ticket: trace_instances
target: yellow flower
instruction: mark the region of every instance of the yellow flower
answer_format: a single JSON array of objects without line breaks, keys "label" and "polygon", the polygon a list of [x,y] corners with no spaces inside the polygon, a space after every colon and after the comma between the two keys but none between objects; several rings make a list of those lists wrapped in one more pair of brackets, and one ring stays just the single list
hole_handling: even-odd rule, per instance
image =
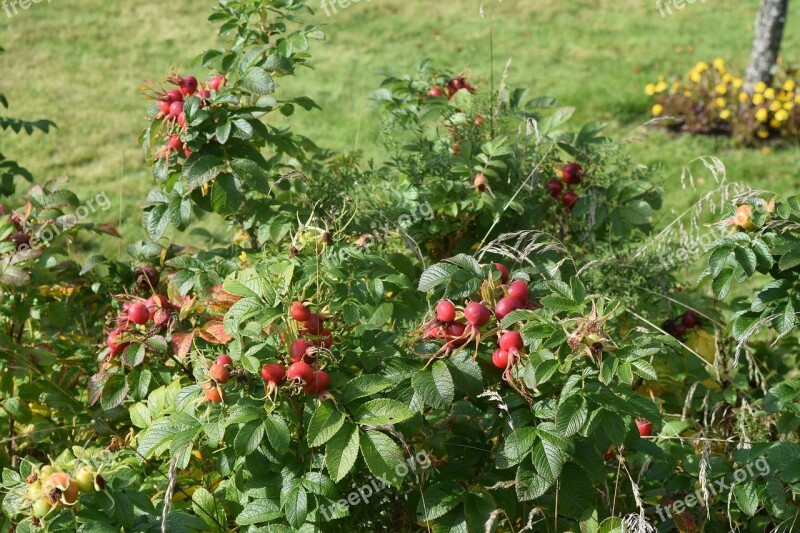
[{"label": "yellow flower", "polygon": [[736,88],[738,89],[742,87],[743,85],[743,81],[741,78],[737,77],[733,79],[732,85]]},{"label": "yellow flower", "polygon": [[794,103],[790,101],[791,102],[788,102],[784,103],[783,108],[786,110],[792,110],[794,106]]},{"label": "yellow flower", "polygon": [[744,92],[741,92],[739,95],[739,101],[742,103],[746,103],[749,101],[749,97],[748,93]]},{"label": "yellow flower", "polygon": [[725,62],[724,59],[718,57],[718,58],[714,59],[713,64],[716,69],[720,71],[724,71],[725,66]]},{"label": "yellow flower", "polygon": [[651,83],[650,83],[645,86],[645,94],[650,95],[656,94],[655,93],[655,85]]},{"label": "yellow flower", "polygon": [[771,100],[775,98],[775,91],[773,88],[769,88],[764,91],[764,97],[769,100]]},{"label": "yellow flower", "polygon": [[795,98],[795,103],[800,104],[800,94],[798,94]]},{"label": "yellow flower", "polygon": [[722,81],[727,84],[728,83],[729,83],[733,80],[733,76],[729,74],[726,73],[722,78]]},{"label": "yellow flower", "polygon": [[652,115],[656,117],[660,116],[663,112],[663,106],[660,104],[656,104],[651,108]]},{"label": "yellow flower", "polygon": [[721,111],[719,117],[723,120],[727,120],[730,118],[731,114],[731,113],[728,109]]},{"label": "yellow flower", "polygon": [[758,82],[755,86],[754,88],[755,92],[759,93],[763,93],[767,88],[766,84],[763,82]]},{"label": "yellow flower", "polygon": [[772,119],[769,124],[771,125],[769,126],[775,129],[779,128],[781,124],[780,121],[776,120],[777,119]]},{"label": "yellow flower", "polygon": [[759,138],[764,139],[768,138],[769,137],[769,133],[767,129],[762,128],[758,130],[757,134]]},{"label": "yellow flower", "polygon": [[678,91],[676,90],[680,88],[680,82],[677,82],[677,81],[673,83],[671,88],[672,92]]},{"label": "yellow flower", "polygon": [[702,61],[698,62],[694,69],[700,72],[707,70],[709,68],[708,64]]},{"label": "yellow flower", "polygon": [[716,98],[715,103],[716,106],[719,107],[725,107],[726,103],[726,101],[725,99],[720,97],[721,98]]},{"label": "yellow flower", "polygon": [[697,83],[701,81],[702,77],[700,73],[696,71],[692,71],[689,77],[691,81]]},{"label": "yellow flower", "polygon": [[787,120],[789,116],[788,112],[786,110],[780,109],[775,114],[775,118],[777,121],[782,122]]},{"label": "yellow flower", "polygon": [[794,80],[788,80],[783,83],[783,88],[785,91],[792,92],[796,88],[796,84]]},{"label": "yellow flower", "polygon": [[757,111],[755,115],[756,119],[760,122],[766,122],[768,118],[768,112],[766,109],[762,108]]},{"label": "yellow flower", "polygon": [[717,92],[719,94],[726,94],[727,90],[727,88],[725,85],[721,84],[720,84],[715,87],[715,92]]},{"label": "yellow flower", "polygon": [[777,101],[773,101],[769,106],[769,110],[774,112],[779,110],[783,108],[782,107],[781,103]]},{"label": "yellow flower", "polygon": [[655,89],[655,93],[660,93],[664,91],[667,87],[667,83],[665,81],[661,80],[656,84]]},{"label": "yellow flower", "polygon": [[[686,89],[684,89],[684,93],[683,91],[684,96],[689,97],[693,94],[692,93],[690,90]],[[799,102],[800,104],[800,101]]]},{"label": "yellow flower", "polygon": [[756,105],[760,105],[764,103],[765,99],[763,95],[764,94],[757,93],[753,95],[752,99],[752,103]]}]

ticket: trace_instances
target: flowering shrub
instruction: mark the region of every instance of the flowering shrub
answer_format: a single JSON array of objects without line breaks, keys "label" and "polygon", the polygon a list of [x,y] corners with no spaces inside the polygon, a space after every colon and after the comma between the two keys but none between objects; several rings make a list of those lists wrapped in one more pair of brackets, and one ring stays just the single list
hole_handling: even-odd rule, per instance
[{"label": "flowering shrub", "polygon": [[800,93],[796,88],[800,79],[796,70],[784,70],[775,76],[770,87],[760,81],[755,87],[752,95],[743,90],[743,79],[734,73],[728,72],[725,61],[718,57],[710,64],[701,61],[682,79],[678,79],[671,83],[660,76],[657,82],[645,85],[645,93],[654,97],[656,102],[651,109],[653,117],[668,117],[676,120],[667,122],[669,128],[696,134],[718,134],[730,136],[743,144],[753,144],[767,140],[795,141],[800,137]]}]

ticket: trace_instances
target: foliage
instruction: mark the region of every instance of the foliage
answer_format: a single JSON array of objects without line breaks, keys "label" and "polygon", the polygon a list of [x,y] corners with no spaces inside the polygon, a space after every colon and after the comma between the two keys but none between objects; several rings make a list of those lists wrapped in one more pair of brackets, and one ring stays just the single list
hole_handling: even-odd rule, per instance
[{"label": "foliage", "polygon": [[[729,233],[715,242],[702,281],[710,284],[713,300],[701,290],[678,290],[678,273],[654,267],[659,258],[645,246],[652,237],[662,195],[652,170],[634,164],[595,122],[571,130],[572,109],[508,86],[484,87],[424,61],[411,76],[389,76],[373,97],[382,119],[387,161],[362,164],[357,155],[327,152],[273,120],[315,106],[306,96],[276,97],[275,82],[311,65],[307,42],[323,35],[301,21],[308,8],[299,0],[263,0],[256,2],[219,1],[210,18],[230,44],[199,57],[210,71],[204,81],[173,71],[162,85],[150,84],[151,124],[140,138],[157,184],[142,207],[148,240],[130,244],[128,263],[95,256],[78,266],[66,246],[17,252],[18,241],[3,242],[17,275],[1,278],[2,429],[7,430],[3,508],[6,525],[20,531],[49,530],[290,531],[494,531],[498,530],[621,531],[636,528],[721,531],[738,526],[762,530],[793,519],[798,447],[796,303],[798,198],[737,199],[721,223]],[[21,232],[33,237],[80,205],[57,181],[35,187],[0,229],[2,238]],[[202,216],[235,228],[235,241],[200,250],[167,239],[169,225],[184,233]],[[749,300],[731,296],[736,283],[759,283],[771,277]],[[80,228],[113,234],[113,228],[76,224],[73,216],[64,243]],[[665,507],[692,497],[695,504],[665,512]]]}]

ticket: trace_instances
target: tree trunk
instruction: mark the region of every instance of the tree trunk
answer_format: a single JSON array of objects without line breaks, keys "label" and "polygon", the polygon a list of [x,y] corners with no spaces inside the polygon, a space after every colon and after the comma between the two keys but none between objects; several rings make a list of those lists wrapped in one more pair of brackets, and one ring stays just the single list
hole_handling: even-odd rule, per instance
[{"label": "tree trunk", "polygon": [[776,64],[786,19],[788,0],[761,0],[761,6],[755,22],[755,35],[749,65],[746,71],[744,88],[748,93],[752,93],[754,86],[759,82],[769,83],[773,75],[773,68]]}]

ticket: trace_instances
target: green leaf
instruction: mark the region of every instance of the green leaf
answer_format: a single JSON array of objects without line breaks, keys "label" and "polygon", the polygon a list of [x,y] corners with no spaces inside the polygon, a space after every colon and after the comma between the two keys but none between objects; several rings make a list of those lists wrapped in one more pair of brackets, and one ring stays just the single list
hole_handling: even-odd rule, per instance
[{"label": "green leaf", "polygon": [[239,430],[234,440],[234,448],[239,456],[247,456],[257,449],[261,442],[265,433],[264,425],[261,420],[253,420],[243,425]]},{"label": "green leaf", "polygon": [[256,499],[247,503],[242,511],[236,518],[236,524],[244,526],[267,522],[283,517],[283,513],[280,509],[279,505],[275,500],[269,499]]},{"label": "green leaf", "polygon": [[569,516],[577,517],[582,515],[584,511],[591,508],[595,494],[595,485],[583,469],[573,462],[565,464],[561,477],[559,481],[560,497],[564,503],[564,512]]},{"label": "green leaf", "polygon": [[274,93],[274,83],[271,76],[263,69],[259,67],[250,67],[245,73],[241,81],[242,86],[247,90],[257,95],[264,95]]},{"label": "green leaf", "polygon": [[347,382],[340,390],[339,401],[345,403],[378,393],[388,388],[392,385],[392,381],[381,376],[373,375],[361,375]]},{"label": "green leaf", "polygon": [[734,255],[738,263],[748,276],[752,276],[756,270],[757,264],[757,260],[755,252],[747,247],[739,246],[734,249]]},{"label": "green leaf", "polygon": [[537,433],[535,428],[531,427],[521,427],[506,436],[497,452],[496,461],[497,468],[502,469],[510,468],[517,465],[523,461],[530,453],[535,443]]},{"label": "green leaf", "polygon": [[206,522],[210,526],[212,531],[219,531],[217,524],[226,524],[227,522],[225,511],[221,503],[217,503],[213,495],[206,489],[202,487],[198,487],[192,494],[192,507],[196,515]]},{"label": "green leaf", "polygon": [[24,401],[18,397],[11,397],[2,402],[2,405],[6,412],[20,423],[27,424],[32,418],[32,412],[27,402]]},{"label": "green leaf", "polygon": [[401,478],[399,465],[405,465],[405,456],[399,445],[390,437],[382,432],[369,430],[362,434],[360,441],[361,453],[370,471],[375,477],[387,479],[399,488]]},{"label": "green leaf", "polygon": [[444,263],[440,263],[430,267],[424,271],[420,277],[418,288],[419,291],[424,292],[428,292],[439,285],[447,283],[452,276],[459,269],[455,265]]},{"label": "green leaf", "polygon": [[786,253],[781,256],[779,263],[779,268],[782,270],[788,270],[800,265],[800,247],[789,250],[787,253]]},{"label": "green leaf", "polygon": [[758,498],[754,483],[753,482],[749,482],[742,485],[739,485],[734,488],[733,493],[736,503],[744,514],[752,517],[756,512],[758,508]]},{"label": "green leaf", "polygon": [[288,491],[283,503],[283,507],[288,521],[294,528],[299,528],[305,520],[308,512],[308,499],[306,491],[300,483]]},{"label": "green leaf", "polygon": [[730,290],[733,279],[734,270],[730,266],[720,271],[719,275],[714,278],[712,282],[712,289],[715,299],[720,300],[724,299]]},{"label": "green leaf", "polygon": [[334,482],[338,482],[345,477],[354,465],[358,456],[360,437],[359,427],[347,421],[336,435],[327,443],[325,455],[325,463],[329,473]]},{"label": "green leaf", "polygon": [[554,481],[543,477],[536,472],[526,461],[517,469],[516,480],[516,491],[518,498],[522,501],[529,501],[539,498],[547,492],[554,483]]},{"label": "green leaf", "polygon": [[414,413],[410,408],[401,402],[391,399],[376,399],[367,402],[359,407],[354,414],[355,419],[359,424],[378,425],[393,424],[401,422],[413,417]]},{"label": "green leaf", "polygon": [[555,423],[557,429],[562,435],[567,437],[579,432],[585,423],[588,417],[588,410],[586,400],[576,395],[567,397],[563,400],[557,409]]},{"label": "green leaf", "polygon": [[276,413],[272,413],[264,420],[267,437],[270,443],[279,454],[283,455],[288,451],[290,446],[292,433],[288,425],[284,419]]},{"label": "green leaf", "polygon": [[307,441],[311,447],[321,446],[330,440],[339,430],[344,424],[345,420],[343,415],[337,410],[333,406],[332,402],[322,402],[312,416],[309,422],[307,432]]},{"label": "green leaf", "polygon": [[445,363],[441,361],[437,361],[430,371],[424,370],[417,373],[412,377],[412,388],[425,402],[434,407],[442,409],[447,407],[453,401],[455,390],[453,379]]},{"label": "green leaf", "polygon": [[127,380],[123,374],[112,374],[104,385],[101,396],[101,406],[107,410],[118,406],[123,403],[129,391]]},{"label": "green leaf", "polygon": [[145,353],[145,348],[143,344],[133,343],[126,347],[122,355],[123,362],[132,368],[137,366],[144,361]]},{"label": "green leaf", "polygon": [[224,215],[234,213],[240,208],[244,197],[236,182],[235,178],[229,174],[221,174],[214,182],[211,189],[211,206],[215,213]]},{"label": "green leaf", "polygon": [[148,392],[152,377],[152,373],[148,369],[143,369],[139,371],[132,371],[127,377],[128,386],[132,396],[136,399],[144,399]]},{"label": "green leaf", "polygon": [[420,521],[430,521],[441,517],[456,507],[461,501],[465,494],[464,487],[454,481],[444,481],[432,485],[425,490],[421,498],[417,508],[417,513]]},{"label": "green leaf", "polygon": [[179,230],[182,231],[186,229],[191,221],[192,206],[190,197],[183,197],[179,195],[175,195],[170,200],[168,207],[168,213],[169,219],[172,225]]},{"label": "green leaf", "polygon": [[187,181],[187,188],[186,192],[190,192],[195,189],[215,179],[219,173],[224,170],[225,162],[220,156],[203,155],[197,151],[189,156],[184,164],[182,172]]},{"label": "green leaf", "polygon": [[543,478],[549,481],[553,481],[557,479],[568,457],[565,452],[551,441],[546,441],[544,439],[534,442],[532,457],[534,466],[539,475]]},{"label": "green leaf", "polygon": [[657,380],[657,374],[655,370],[651,364],[643,359],[639,359],[631,362],[631,364],[635,373],[644,379],[649,380]]}]

